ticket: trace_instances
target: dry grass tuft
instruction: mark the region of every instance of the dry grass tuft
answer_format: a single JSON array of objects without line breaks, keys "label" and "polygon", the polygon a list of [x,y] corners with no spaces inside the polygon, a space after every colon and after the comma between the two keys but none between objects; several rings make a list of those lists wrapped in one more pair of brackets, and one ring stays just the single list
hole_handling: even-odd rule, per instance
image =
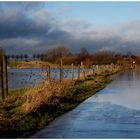
[{"label": "dry grass tuft", "polygon": [[71,81],[66,80],[68,81],[61,82],[63,83],[55,82],[56,83],[52,82],[43,84],[35,87],[29,90],[24,94],[22,98],[23,98],[24,102],[20,108],[20,112],[25,112],[23,113],[33,111],[35,112],[40,106],[48,104],[48,103],[52,101],[50,101],[51,97],[59,98],[59,97],[64,96],[69,93],[67,92],[70,87],[75,83]]}]

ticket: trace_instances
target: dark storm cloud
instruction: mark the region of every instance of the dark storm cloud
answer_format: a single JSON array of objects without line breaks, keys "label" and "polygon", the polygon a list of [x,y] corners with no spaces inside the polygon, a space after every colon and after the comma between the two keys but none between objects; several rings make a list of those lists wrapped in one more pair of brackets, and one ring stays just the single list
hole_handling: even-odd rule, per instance
[{"label": "dark storm cloud", "polygon": [[[2,39],[6,38],[23,37],[32,37],[44,34],[46,34],[50,28],[50,26],[48,22],[40,25],[38,24],[39,22],[36,16],[35,18],[29,17],[35,15],[29,15],[32,14],[30,11],[40,7],[41,9],[42,5],[43,4],[31,3],[29,1],[28,5],[27,3],[16,3],[12,2],[10,3],[0,3],[0,38]],[[7,8],[6,6],[7,4]]]},{"label": "dark storm cloud", "polygon": [[0,43],[5,45],[6,46],[5,50],[16,51],[24,51],[24,50],[28,51],[41,50],[43,51],[45,48],[43,47],[50,46],[48,47],[54,46],[61,43],[65,38],[69,38],[70,34],[67,32],[60,29],[56,26],[55,25],[55,21],[50,15],[46,8],[44,8],[43,3],[0,3]]},{"label": "dark storm cloud", "polygon": [[98,50],[106,50],[126,52],[130,49],[135,52],[139,49],[140,39],[140,35],[139,31],[140,27],[139,25],[140,21],[135,21],[124,25],[120,25],[113,27],[113,26],[107,29],[96,29],[90,24],[82,20],[78,19],[65,19],[61,21],[57,19],[57,17],[52,15],[44,5],[46,3],[42,2],[0,2],[0,44],[4,44],[5,49],[8,53],[29,52],[27,53],[39,52],[43,52],[47,49],[51,47],[55,47],[60,44],[62,44],[69,48],[73,51],[79,51],[81,47],[87,48],[90,52],[94,52]]}]

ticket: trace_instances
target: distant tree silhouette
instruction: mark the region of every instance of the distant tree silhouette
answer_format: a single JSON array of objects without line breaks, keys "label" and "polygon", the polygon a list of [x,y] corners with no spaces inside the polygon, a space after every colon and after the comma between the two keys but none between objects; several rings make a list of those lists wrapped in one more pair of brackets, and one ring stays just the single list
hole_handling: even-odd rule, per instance
[{"label": "distant tree silhouette", "polygon": [[52,48],[48,49],[46,53],[44,53],[44,60],[49,61],[54,63],[59,60],[60,60],[60,58],[64,57],[69,55],[70,53],[69,49],[66,48],[62,45],[54,48]]},{"label": "distant tree silhouette", "polygon": [[44,53],[43,55],[42,53],[40,56],[41,61],[43,61],[45,57]]},{"label": "distant tree silhouette", "polygon": [[40,59],[41,57],[40,53],[39,55],[38,53],[36,56],[37,59]]},{"label": "distant tree silhouette", "polygon": [[7,60],[9,60],[11,57],[9,53],[8,55],[6,55]]},{"label": "distant tree silhouette", "polygon": [[98,52],[93,55],[93,58],[95,62],[95,64],[108,64],[115,63],[116,62],[115,58],[115,54],[113,52],[107,51],[100,51],[102,52]]},{"label": "distant tree silhouette", "polygon": [[23,54],[20,54],[20,59],[23,60],[24,56]]},{"label": "distant tree silhouette", "polygon": [[36,54],[33,54],[33,58],[35,61],[36,57]]},{"label": "distant tree silhouette", "polygon": [[81,48],[80,52],[80,56],[86,57],[85,56],[89,55],[89,53],[87,49],[85,48]]},{"label": "distant tree silhouette", "polygon": [[26,54],[24,54],[25,61],[26,60],[28,59],[28,55]]},{"label": "distant tree silhouette", "polygon": [[19,55],[17,53],[16,57],[17,61],[19,59]]},{"label": "distant tree silhouette", "polygon": [[15,54],[12,54],[11,57],[13,59],[15,59]]}]

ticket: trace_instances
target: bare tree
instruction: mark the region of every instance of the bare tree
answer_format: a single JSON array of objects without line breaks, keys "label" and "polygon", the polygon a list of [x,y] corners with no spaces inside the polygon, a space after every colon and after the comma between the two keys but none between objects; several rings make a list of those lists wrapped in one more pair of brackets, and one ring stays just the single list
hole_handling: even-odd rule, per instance
[{"label": "bare tree", "polygon": [[17,60],[21,57],[17,54],[16,57]]},{"label": "bare tree", "polygon": [[11,57],[11,55],[9,54],[5,56],[7,57],[6,58],[9,60]]},{"label": "bare tree", "polygon": [[35,61],[36,57],[36,54],[33,54],[33,58]]},{"label": "bare tree", "polygon": [[93,59],[96,65],[97,64],[108,64],[116,62],[115,61],[115,54],[113,52],[105,51],[100,51],[102,52],[98,52],[93,55]]},{"label": "bare tree", "polygon": [[44,59],[51,62],[55,62],[59,59],[65,56],[68,56],[70,53],[69,49],[68,49],[63,46],[59,46],[55,48],[48,49],[44,56]]},{"label": "bare tree", "polygon": [[83,57],[90,55],[89,54],[88,50],[85,48],[81,48],[80,53],[79,55]]},{"label": "bare tree", "polygon": [[21,60],[24,58],[23,54],[19,54],[21,55],[19,56]]},{"label": "bare tree", "polygon": [[28,59],[28,55],[26,54],[24,54],[25,61],[26,60]]},{"label": "bare tree", "polygon": [[15,59],[15,55],[13,53],[11,56],[12,59]]}]

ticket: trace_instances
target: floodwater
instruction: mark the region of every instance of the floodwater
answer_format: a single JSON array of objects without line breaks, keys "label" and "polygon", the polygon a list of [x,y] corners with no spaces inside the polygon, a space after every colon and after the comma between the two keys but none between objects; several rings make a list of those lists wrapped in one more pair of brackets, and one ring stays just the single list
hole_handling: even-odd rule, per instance
[{"label": "floodwater", "polygon": [[34,86],[44,81],[45,79],[44,75],[42,74],[44,73],[43,69],[28,69],[24,68],[26,69],[22,69],[10,68],[12,69],[8,69],[8,88],[11,89],[15,89],[29,87]]},{"label": "floodwater", "polygon": [[38,132],[31,137],[34,138],[140,138],[140,77],[135,71],[132,71],[113,76],[114,81],[111,83],[104,89],[99,92],[95,95],[89,98],[82,103],[71,111],[57,118],[44,129]]},{"label": "floodwater", "polygon": [[[40,68],[25,68],[21,69],[11,68],[9,69],[8,70],[8,88],[11,89],[16,89],[30,87],[37,85],[40,83],[41,83],[47,80],[46,71],[46,69]],[[51,68],[51,78],[57,80],[59,79],[59,69],[57,68]],[[63,70],[63,78],[66,79],[71,77],[71,70],[70,68],[66,68],[64,69]],[[76,79],[78,76],[78,70],[76,67],[74,70],[74,75]],[[88,72],[91,70],[88,68],[87,67],[86,72]],[[0,83],[0,88],[1,86],[1,81]]]}]

